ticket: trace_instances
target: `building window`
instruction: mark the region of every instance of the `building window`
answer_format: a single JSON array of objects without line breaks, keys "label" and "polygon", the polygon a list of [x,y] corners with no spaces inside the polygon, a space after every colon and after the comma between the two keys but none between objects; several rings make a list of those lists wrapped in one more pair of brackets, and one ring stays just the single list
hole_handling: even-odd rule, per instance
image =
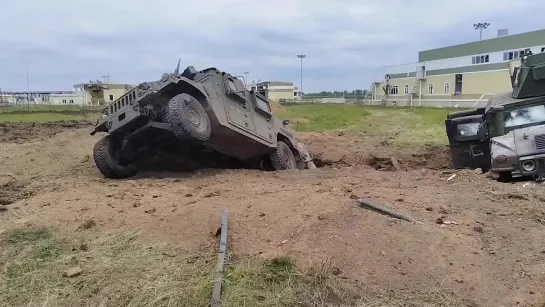
[{"label": "building window", "polygon": [[449,82],[445,82],[444,85],[444,94],[449,95],[450,95],[450,84]]},{"label": "building window", "polygon": [[407,95],[409,94],[409,86],[410,85],[406,84],[404,86],[404,94]]},{"label": "building window", "polygon": [[396,85],[394,86],[390,86],[389,89],[389,95],[398,95],[398,86]]},{"label": "building window", "polygon": [[[506,61],[507,61],[519,58],[523,56],[524,56],[525,52],[524,50],[516,50],[514,51],[508,51],[503,53],[503,60]],[[543,53],[543,49],[542,47],[542,51]]]},{"label": "building window", "polygon": [[62,100],[63,104],[66,104],[66,100]]},{"label": "building window", "polygon": [[114,95],[110,94],[109,96],[109,100],[112,101],[114,100]]},{"label": "building window", "polygon": [[69,103],[72,104],[75,102],[72,100],[70,100]]},{"label": "building window", "polygon": [[542,53],[545,52],[545,47],[542,47],[541,50]]},{"label": "building window", "polygon": [[490,57],[489,59],[489,55],[479,55],[477,56],[473,56],[472,59],[472,64],[480,64],[489,63]]},{"label": "building window", "polygon": [[435,94],[434,93],[434,86],[433,84],[429,84],[428,89],[428,93],[431,95]]}]

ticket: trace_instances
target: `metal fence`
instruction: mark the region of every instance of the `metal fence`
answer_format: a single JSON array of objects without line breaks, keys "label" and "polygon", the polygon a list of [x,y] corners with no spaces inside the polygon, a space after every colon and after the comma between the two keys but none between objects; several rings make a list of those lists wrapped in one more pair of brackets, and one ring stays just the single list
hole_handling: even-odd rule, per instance
[{"label": "metal fence", "polygon": [[416,107],[427,107],[450,108],[477,108],[486,106],[490,101],[487,99],[414,99],[410,100],[406,99],[391,99],[374,100],[366,98],[352,98],[344,97],[346,98],[328,97],[304,97],[302,100],[290,102],[290,104],[352,104],[376,106],[394,106],[405,107],[409,106]]},{"label": "metal fence", "polygon": [[91,112],[98,111],[105,107],[103,106],[98,107],[94,106],[95,107],[79,104],[73,104],[59,105],[48,103],[35,103],[34,101],[30,101],[22,102],[21,101],[17,103],[12,103],[0,102],[0,113],[13,112],[52,112],[75,111],[73,112],[82,111],[86,111]]}]

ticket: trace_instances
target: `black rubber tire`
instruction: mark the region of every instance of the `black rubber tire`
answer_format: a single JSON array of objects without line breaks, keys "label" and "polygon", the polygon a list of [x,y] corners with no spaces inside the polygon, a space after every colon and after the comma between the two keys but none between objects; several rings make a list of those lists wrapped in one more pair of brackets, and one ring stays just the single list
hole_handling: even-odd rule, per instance
[{"label": "black rubber tire", "polygon": [[498,178],[497,182],[507,183],[512,181],[513,180],[512,173],[510,172],[500,172]]},{"label": "black rubber tire", "polygon": [[138,170],[136,166],[132,164],[126,165],[121,165],[116,159],[114,154],[115,146],[113,137],[111,135],[107,135],[98,141],[95,145],[93,151],[93,157],[96,165],[99,170],[106,178],[115,179],[123,179],[131,177],[137,174]]},{"label": "black rubber tire", "polygon": [[282,141],[277,141],[277,148],[270,154],[270,158],[272,165],[273,169],[276,171],[292,169],[296,169],[297,165],[296,160],[293,153],[290,148],[286,143]]},{"label": "black rubber tire", "polygon": [[166,121],[171,127],[173,133],[179,140],[191,140],[191,139],[203,142],[207,141],[210,137],[211,133],[211,125],[210,120],[206,111],[199,101],[189,94],[183,93],[173,97],[169,102],[166,111]]}]

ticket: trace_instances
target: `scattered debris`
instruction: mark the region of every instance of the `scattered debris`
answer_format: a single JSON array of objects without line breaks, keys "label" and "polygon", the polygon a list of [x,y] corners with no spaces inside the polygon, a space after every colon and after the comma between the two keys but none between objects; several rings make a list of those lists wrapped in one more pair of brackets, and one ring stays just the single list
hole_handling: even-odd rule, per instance
[{"label": "scattered debris", "polygon": [[95,227],[96,226],[96,222],[93,219],[89,218],[90,219],[86,219],[78,229],[80,229],[87,230]]},{"label": "scattered debris", "polygon": [[482,233],[484,232],[482,227],[480,226],[474,226],[473,229],[475,232]]},{"label": "scattered debris", "polygon": [[63,276],[65,277],[69,277],[69,278],[78,276],[79,275],[82,273],[82,269],[78,266],[77,267],[73,267],[69,268],[68,269],[64,271]]},{"label": "scattered debris", "polygon": [[8,208],[4,205],[0,205],[0,212],[3,212],[8,210]]},{"label": "scattered debris", "polygon": [[430,211],[430,212],[434,210],[433,207],[426,207],[425,209],[426,211]]},{"label": "scattered debris", "polygon": [[331,271],[333,275],[338,275],[342,273],[342,271],[337,267],[332,267],[332,271]]},{"label": "scattered debris", "polygon": [[446,182],[447,180],[447,182],[453,180],[457,175],[458,174],[453,174],[448,178],[447,178]]},{"label": "scattered debris", "polygon": [[393,167],[394,167],[396,171],[401,171],[401,167],[398,161],[395,157],[391,157],[390,159]]},{"label": "scattered debris", "polygon": [[157,208],[154,207],[144,210],[145,213],[151,214],[157,211],[156,210],[156,209]]},{"label": "scattered debris", "polygon": [[379,206],[369,199],[361,198],[357,201],[363,206],[379,212],[390,216],[396,218],[411,222],[418,222],[414,219],[406,215],[396,212],[391,209]]}]

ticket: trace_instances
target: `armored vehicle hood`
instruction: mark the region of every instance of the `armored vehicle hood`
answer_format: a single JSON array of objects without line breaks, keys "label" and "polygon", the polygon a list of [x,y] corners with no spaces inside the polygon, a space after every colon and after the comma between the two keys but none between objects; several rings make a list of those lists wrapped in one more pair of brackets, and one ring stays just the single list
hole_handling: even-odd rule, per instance
[{"label": "armored vehicle hood", "polygon": [[492,143],[495,145],[514,152],[519,156],[523,156],[536,154],[545,153],[545,125],[539,125],[525,128],[521,128],[510,131],[504,135],[492,138]]}]

